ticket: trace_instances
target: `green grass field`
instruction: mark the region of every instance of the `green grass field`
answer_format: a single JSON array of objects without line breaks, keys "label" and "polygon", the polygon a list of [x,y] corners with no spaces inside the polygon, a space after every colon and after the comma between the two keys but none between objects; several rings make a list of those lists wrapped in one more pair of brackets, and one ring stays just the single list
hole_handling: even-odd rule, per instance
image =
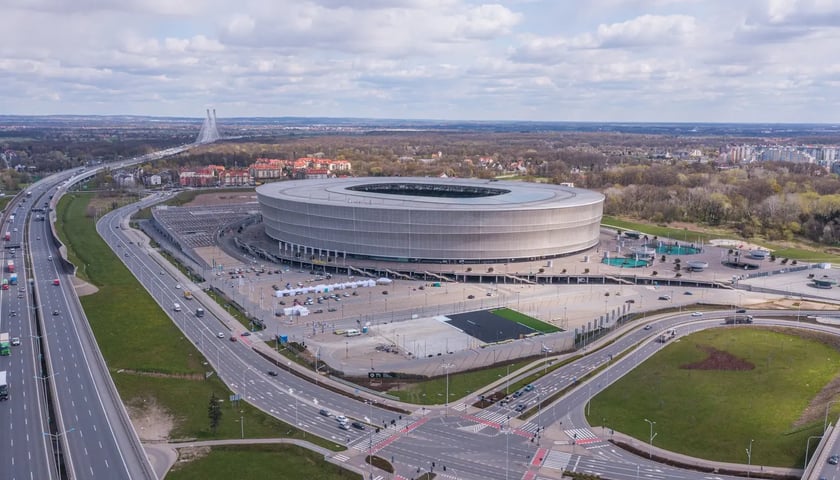
[{"label": "green grass field", "polygon": [[[245,416],[245,436],[249,438],[264,437],[284,437],[305,438],[302,432],[243,403],[236,410],[226,402],[231,392],[214,376],[205,381],[202,376],[209,368],[200,352],[188,341],[95,232],[93,220],[85,215],[90,194],[75,194],[64,197],[58,206],[59,230],[61,238],[69,247],[69,257],[85,267],[86,278],[100,289],[98,293],[81,297],[81,302],[121,396],[127,405],[142,408],[143,404],[156,403],[175,419],[172,438],[238,438],[241,433],[239,417]],[[207,408],[212,393],[224,400],[222,423],[215,435],[208,429]],[[332,449],[344,449],[331,442],[307,434],[306,439]],[[85,248],[72,248],[82,244]]]},{"label": "green grass field", "polygon": [[305,479],[330,480],[360,480],[362,476],[325,462],[319,454],[293,445],[275,444],[265,444],[263,445],[231,446],[221,446],[213,447],[209,454],[173,468],[166,477],[167,480],[195,480],[235,478],[248,479],[273,479],[292,480]]},{"label": "green grass field", "polygon": [[552,333],[561,331],[561,329],[557,327],[541,321],[537,319],[508,308],[492,309],[490,313],[514,322],[522,324],[539,332],[546,333]]},{"label": "green grass field", "polygon": [[[508,371],[508,366],[498,366],[489,369],[471,372],[449,374],[449,385],[450,401],[464,397],[481,389],[487,385],[505,376]],[[386,393],[396,396],[402,401],[422,405],[445,405],[446,387],[446,375],[433,379],[404,386],[398,390],[391,390]],[[510,364],[509,371],[514,372],[531,362],[529,360]],[[440,374],[445,374],[445,371],[441,368]],[[475,399],[468,399],[469,404]]]},{"label": "green grass field", "polygon": [[[745,450],[753,438],[752,463],[785,467],[802,467],[807,437],[822,433],[823,414],[802,425],[797,423],[811,400],[835,377],[840,366],[840,352],[822,343],[764,329],[750,328],[718,328],[690,335],[664,347],[662,351],[618,381],[592,400],[589,421],[593,425],[605,425],[648,442],[651,427],[644,419],[656,422],[654,445],[696,457],[728,462],[746,463]],[[708,355],[697,346],[708,346],[751,362],[756,368],[747,371],[683,369],[679,366],[702,361]]]}]

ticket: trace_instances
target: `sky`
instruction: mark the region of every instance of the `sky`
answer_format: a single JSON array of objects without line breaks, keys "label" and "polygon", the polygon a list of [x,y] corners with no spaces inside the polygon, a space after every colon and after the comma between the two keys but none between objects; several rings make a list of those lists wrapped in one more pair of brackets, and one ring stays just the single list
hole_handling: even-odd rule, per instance
[{"label": "sky", "polygon": [[221,125],[225,117],[351,117],[412,119],[553,121],[840,123],[840,0],[510,0],[485,3],[453,0],[0,0],[0,114],[40,115],[57,114],[203,117],[205,108],[215,107]]}]

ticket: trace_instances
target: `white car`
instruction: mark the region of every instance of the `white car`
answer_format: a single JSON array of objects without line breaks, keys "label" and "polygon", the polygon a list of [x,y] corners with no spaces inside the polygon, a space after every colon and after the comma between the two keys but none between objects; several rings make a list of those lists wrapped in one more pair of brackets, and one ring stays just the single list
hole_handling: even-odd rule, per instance
[{"label": "white car", "polygon": [[703,315],[703,313],[698,311],[694,311],[696,312],[692,312],[691,315],[693,317],[699,317]]},{"label": "white car", "polygon": [[339,415],[335,417],[338,422],[341,423],[345,423],[348,421],[347,418],[343,415]]},{"label": "white car", "polygon": [[19,337],[13,337],[11,340],[11,345],[14,346],[19,346],[21,342]]},{"label": "white car", "polygon": [[225,338],[225,334],[222,332],[218,332],[216,336],[221,339],[221,338]]},{"label": "white car", "polygon": [[177,284],[175,287],[176,289],[180,289],[182,288],[181,284]]}]

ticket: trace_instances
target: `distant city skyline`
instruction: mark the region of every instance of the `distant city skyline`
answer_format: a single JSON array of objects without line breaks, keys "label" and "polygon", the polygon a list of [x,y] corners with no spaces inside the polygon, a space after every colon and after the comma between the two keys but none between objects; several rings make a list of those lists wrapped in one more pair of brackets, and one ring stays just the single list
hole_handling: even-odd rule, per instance
[{"label": "distant city skyline", "polygon": [[0,113],[23,115],[131,115],[201,117],[207,108],[215,108],[220,117],[334,117],[518,121],[840,123],[840,64],[835,45],[840,44],[840,2],[823,0],[591,0],[587,2],[512,0],[484,3],[461,0],[186,0],[0,0],[4,14],[4,40],[0,49]]}]

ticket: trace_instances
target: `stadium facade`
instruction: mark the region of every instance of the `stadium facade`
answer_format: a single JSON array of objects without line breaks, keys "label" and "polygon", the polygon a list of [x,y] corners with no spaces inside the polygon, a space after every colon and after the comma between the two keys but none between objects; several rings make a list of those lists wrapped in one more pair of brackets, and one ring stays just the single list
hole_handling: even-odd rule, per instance
[{"label": "stadium facade", "polygon": [[597,245],[604,201],[603,194],[582,189],[546,184],[472,179],[410,178],[393,177],[389,178],[357,178],[284,181],[258,186],[257,194],[267,235],[278,242],[280,255],[289,258],[323,259],[352,258],[425,263],[498,263],[558,257],[584,251]]}]

